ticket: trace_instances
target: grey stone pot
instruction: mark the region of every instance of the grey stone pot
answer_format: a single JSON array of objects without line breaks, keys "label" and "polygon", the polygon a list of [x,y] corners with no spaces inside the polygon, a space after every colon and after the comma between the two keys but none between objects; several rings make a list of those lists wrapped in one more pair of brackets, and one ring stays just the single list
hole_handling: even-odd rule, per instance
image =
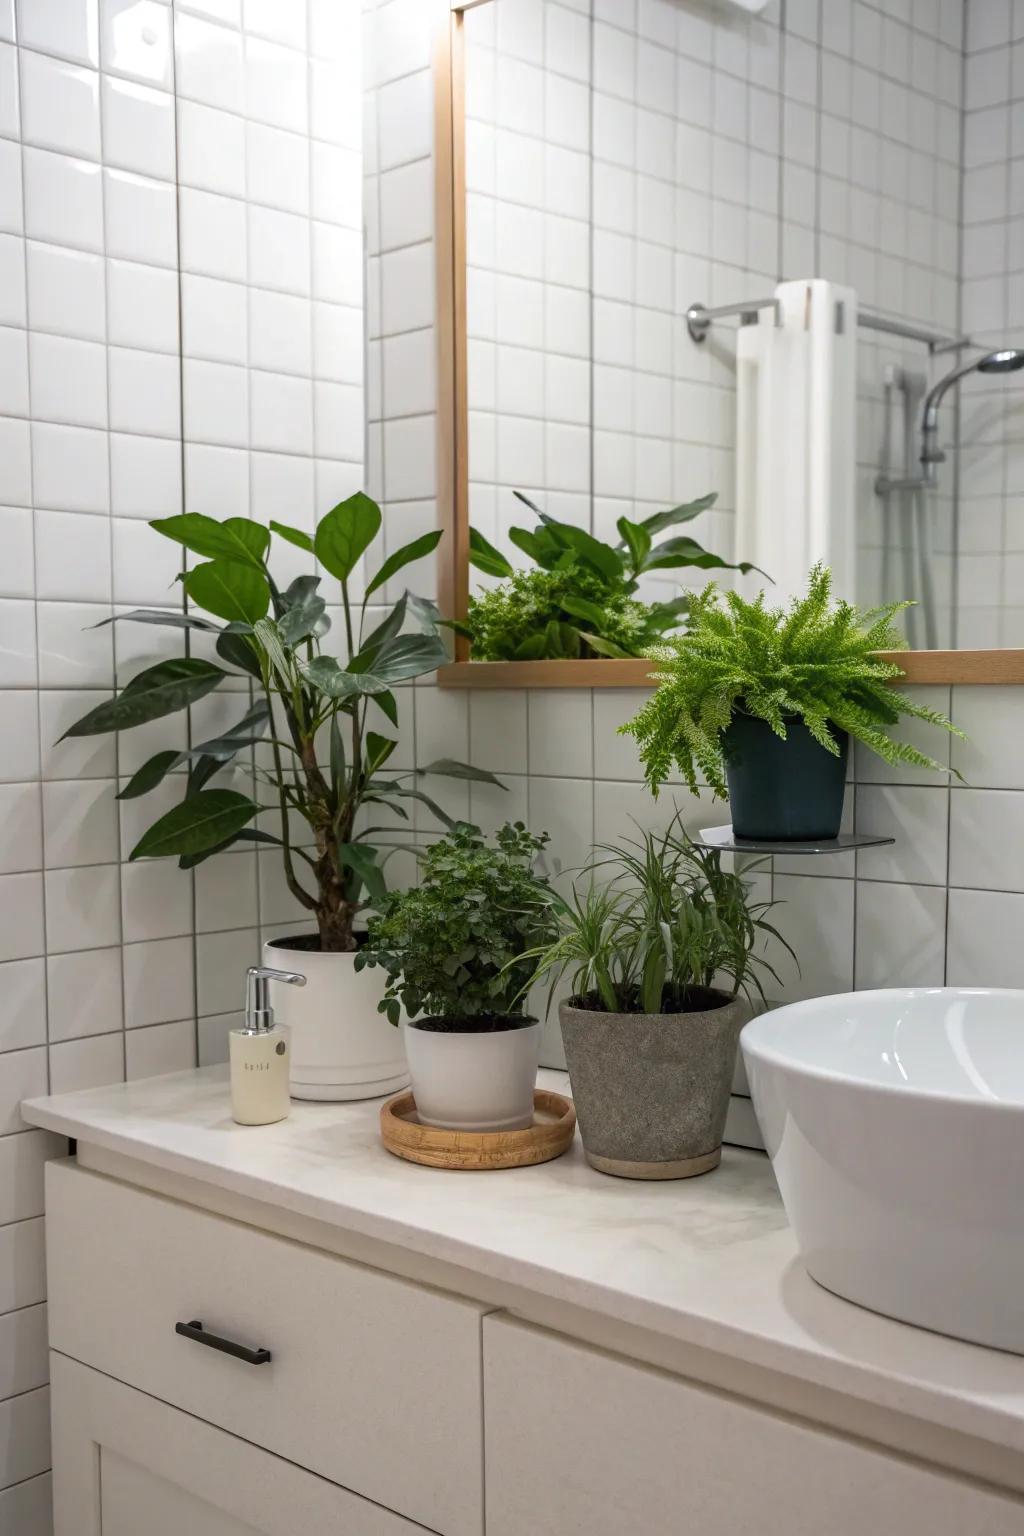
[{"label": "grey stone pot", "polygon": [[709,1171],[718,1166],[740,1030],[751,1014],[745,998],[728,999],[723,992],[723,1006],[699,1012],[654,1015],[609,1013],[560,1004],[560,1024],[581,1137],[588,1161],[597,1170],[622,1177],[641,1179],[685,1178]]}]

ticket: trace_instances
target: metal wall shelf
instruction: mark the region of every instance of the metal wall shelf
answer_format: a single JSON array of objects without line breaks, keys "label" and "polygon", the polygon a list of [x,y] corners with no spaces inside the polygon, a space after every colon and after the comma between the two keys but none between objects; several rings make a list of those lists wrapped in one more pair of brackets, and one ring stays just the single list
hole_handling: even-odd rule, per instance
[{"label": "metal wall shelf", "polygon": [[820,855],[894,844],[895,838],[852,833],[840,833],[837,838],[808,841],[770,841],[736,838],[730,825],[718,827],[701,829],[698,836],[706,846],[725,852],[770,855]]}]

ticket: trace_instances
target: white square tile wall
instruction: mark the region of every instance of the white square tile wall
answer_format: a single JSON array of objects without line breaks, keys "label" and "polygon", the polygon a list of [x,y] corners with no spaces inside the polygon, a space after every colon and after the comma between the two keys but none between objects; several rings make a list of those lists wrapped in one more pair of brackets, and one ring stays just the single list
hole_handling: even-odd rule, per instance
[{"label": "white square tile wall", "polygon": [[0,975],[6,1003],[0,1029],[0,1255],[0,1274],[17,1278],[16,1294],[0,1289],[0,1331],[17,1322],[17,1379],[0,1372],[0,1529],[49,1530],[42,1269],[31,1257],[41,1238],[42,1163],[60,1144],[20,1125],[16,1106],[21,1096],[180,1069],[226,1055],[226,1029],[265,926],[295,917],[290,899],[265,908],[254,854],[216,861],[193,876],[167,863],[127,863],[138,833],[166,806],[158,798],[118,806],[117,786],[167,741],[186,746],[186,721],[175,719],[124,737],[59,742],[65,728],[148,662],[183,649],[175,631],[93,625],[136,606],[176,606],[180,551],[147,529],[146,520],[190,509],[303,523],[364,480],[361,13],[357,0],[257,5],[211,7],[158,0],[20,0],[0,9],[0,527],[4,556],[0,595]]},{"label": "white square tile wall", "polygon": [[[986,349],[1024,344],[1024,22],[1020,5],[969,6],[965,65],[962,286],[963,325]],[[961,429],[959,644],[966,646],[1018,646],[1024,643],[1024,530],[1020,497],[1024,481],[1024,443],[1021,439],[1021,375],[983,377],[975,374],[962,386]]]},{"label": "white square tile wall", "polygon": [[[865,306],[952,331],[958,322],[961,2],[891,9],[863,0],[810,0],[782,16],[778,0],[756,19],[665,0],[599,7],[562,1],[502,0],[466,14],[469,358],[471,511],[476,524],[519,565],[526,559],[507,539],[518,516],[511,489],[535,490],[547,509],[607,535],[620,515],[636,516],[716,490],[717,506],[694,523],[694,535],[728,558],[743,556],[733,548],[734,371],[728,351],[694,345],[681,318],[691,302],[724,303],[762,291],[782,278],[818,275],[855,287]],[[862,589],[880,593],[883,549],[901,550],[901,524],[884,524],[872,488],[881,441],[883,369],[889,362],[919,369],[923,352],[861,333],[862,513],[859,536]],[[952,501],[944,495],[932,564],[942,644],[952,625]],[[646,596],[662,596],[667,575],[646,577]]]}]

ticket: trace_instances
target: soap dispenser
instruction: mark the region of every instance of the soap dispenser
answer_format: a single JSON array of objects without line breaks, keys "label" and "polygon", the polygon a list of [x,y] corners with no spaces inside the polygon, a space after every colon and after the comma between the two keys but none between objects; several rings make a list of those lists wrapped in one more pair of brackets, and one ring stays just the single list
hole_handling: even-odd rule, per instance
[{"label": "soap dispenser", "polygon": [[230,1031],[229,1045],[232,1115],[237,1124],[262,1125],[274,1123],[288,1116],[290,1108],[289,1081],[289,1031],[285,1026],[275,1025],[269,994],[270,979],[303,987],[307,982],[303,974],[262,967],[250,967],[247,972],[245,1027]]}]

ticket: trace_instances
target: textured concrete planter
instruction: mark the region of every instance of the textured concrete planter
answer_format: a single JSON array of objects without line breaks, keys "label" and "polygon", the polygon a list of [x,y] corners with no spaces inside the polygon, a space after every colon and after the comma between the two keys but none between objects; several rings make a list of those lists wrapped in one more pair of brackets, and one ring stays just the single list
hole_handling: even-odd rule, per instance
[{"label": "textured concrete planter", "polygon": [[707,1172],[718,1165],[740,1030],[749,1017],[749,1004],[721,993],[722,1006],[697,1012],[655,1015],[608,1013],[561,1004],[560,1021],[570,1079],[584,1151],[592,1167],[622,1177],[645,1179],[684,1178]]}]

